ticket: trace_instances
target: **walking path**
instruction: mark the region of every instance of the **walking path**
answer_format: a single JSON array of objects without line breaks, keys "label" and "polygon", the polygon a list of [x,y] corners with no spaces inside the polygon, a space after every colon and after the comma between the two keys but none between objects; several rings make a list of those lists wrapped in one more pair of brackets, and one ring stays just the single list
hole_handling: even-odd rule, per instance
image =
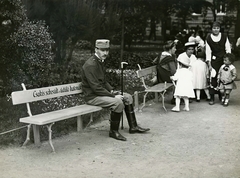
[{"label": "walking path", "polygon": [[[200,103],[194,102],[190,103],[190,112],[183,111],[176,113],[170,111],[173,106],[166,103],[167,112],[166,114],[159,103],[148,102],[142,113],[136,113],[140,125],[151,128],[150,132],[142,135],[136,134],[128,134],[128,128],[126,120],[124,118],[124,130],[119,131],[128,139],[126,142],[118,141],[108,137],[109,122],[105,120],[88,128],[82,133],[75,132],[63,137],[54,139],[53,141],[56,149],[56,153],[51,153],[51,147],[45,141],[40,149],[31,144],[24,149],[19,147],[11,147],[0,150],[0,178],[25,178],[29,177],[42,178],[98,178],[102,177],[111,178],[123,178],[127,177],[136,178],[240,178],[240,112],[239,108],[240,102],[240,81],[236,81],[238,90],[233,90],[228,107],[224,107],[217,101],[215,105],[211,106],[202,99]],[[235,63],[240,75],[240,60]]]}]

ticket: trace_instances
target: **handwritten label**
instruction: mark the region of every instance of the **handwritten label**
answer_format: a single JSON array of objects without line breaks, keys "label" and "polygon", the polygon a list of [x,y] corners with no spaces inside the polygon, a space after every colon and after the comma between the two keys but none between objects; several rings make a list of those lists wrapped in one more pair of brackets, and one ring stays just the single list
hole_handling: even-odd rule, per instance
[{"label": "handwritten label", "polygon": [[81,86],[79,85],[78,87],[77,85],[73,86],[69,85],[71,86],[66,86],[59,88],[61,87],[57,87],[53,89],[42,90],[41,89],[37,90],[34,90],[33,93],[33,97],[38,97],[50,95],[58,94],[58,93],[71,92],[78,90],[81,90]]}]

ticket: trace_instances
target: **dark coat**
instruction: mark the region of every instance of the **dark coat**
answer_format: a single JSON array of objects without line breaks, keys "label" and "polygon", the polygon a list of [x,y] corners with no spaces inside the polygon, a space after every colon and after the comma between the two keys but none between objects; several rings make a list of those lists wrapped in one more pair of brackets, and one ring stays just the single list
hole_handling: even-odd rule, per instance
[{"label": "dark coat", "polygon": [[164,56],[163,52],[159,58],[157,65],[157,78],[159,83],[163,83],[165,82],[170,83],[173,81],[170,78],[171,75],[172,77],[175,73],[177,68],[177,64],[175,58],[175,56],[165,55]]},{"label": "dark coat", "polygon": [[112,93],[111,95],[111,91],[113,88],[106,80],[105,74],[105,70],[104,63],[99,61],[99,59],[94,55],[87,60],[83,66],[82,75],[82,89],[85,96],[84,97],[85,101],[89,101],[89,100],[93,99],[98,96],[104,96],[115,97]]}]

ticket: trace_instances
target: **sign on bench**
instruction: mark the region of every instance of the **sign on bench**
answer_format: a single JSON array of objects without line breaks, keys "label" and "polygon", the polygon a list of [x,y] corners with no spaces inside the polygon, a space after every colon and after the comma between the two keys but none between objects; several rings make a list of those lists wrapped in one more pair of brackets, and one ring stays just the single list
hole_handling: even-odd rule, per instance
[{"label": "sign on bench", "polygon": [[49,99],[57,97],[82,93],[81,83],[71,83],[73,84],[68,84],[48,87],[26,90],[26,86],[22,83],[23,91],[12,92],[12,101],[13,105],[22,104],[26,103],[27,107],[28,117],[20,118],[19,120],[20,122],[29,124],[28,127],[27,136],[26,140],[23,145],[26,145],[30,138],[30,131],[31,125],[33,125],[34,139],[34,143],[39,146],[40,144],[40,139],[39,126],[43,125],[47,125],[48,130],[49,134],[49,142],[51,146],[53,151],[55,152],[52,142],[52,129],[51,131],[52,126],[55,122],[75,117],[77,117],[77,131],[82,131],[82,120],[81,116],[85,114],[90,114],[90,118],[92,121],[92,113],[102,110],[101,107],[89,105],[85,104],[59,110],[33,115],[32,114],[29,103],[42,100]]}]

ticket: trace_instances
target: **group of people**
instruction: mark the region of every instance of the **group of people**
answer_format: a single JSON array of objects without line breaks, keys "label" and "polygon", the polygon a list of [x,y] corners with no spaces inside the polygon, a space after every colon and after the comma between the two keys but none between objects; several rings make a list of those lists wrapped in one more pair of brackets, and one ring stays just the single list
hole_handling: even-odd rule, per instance
[{"label": "group of people", "polygon": [[[231,90],[237,87],[234,82],[237,74],[236,69],[233,64],[234,56],[231,52],[231,49],[229,41],[226,35],[220,32],[220,23],[214,22],[212,26],[212,33],[207,36],[205,42],[199,37],[191,37],[184,46],[185,50],[176,56],[177,46],[176,41],[168,41],[164,46],[164,51],[155,60],[157,67],[157,83],[163,82],[174,83],[175,87],[173,95],[173,100],[175,105],[172,109],[172,111],[180,112],[180,103],[183,99],[185,106],[182,110],[189,111],[189,99],[196,97],[196,101],[200,102],[200,91],[204,90],[210,105],[213,105],[215,100],[215,93],[219,93],[219,98],[224,106],[228,106]],[[130,94],[117,91],[106,81],[104,62],[109,55],[110,41],[106,39],[98,39],[95,44],[95,54],[86,61],[82,69],[82,89],[85,96],[85,100],[87,104],[99,106],[110,109],[110,126],[109,137],[123,141],[127,140],[124,136],[119,133],[119,124],[124,110],[125,112],[129,127],[129,133],[144,133],[149,131],[149,128],[143,128],[138,125],[133,106],[133,99]]]},{"label": "group of people", "polygon": [[[237,71],[233,64],[235,58],[231,51],[230,43],[227,36],[220,32],[220,22],[214,22],[212,26],[212,33],[206,37],[205,41],[199,36],[190,36],[187,43],[184,44],[185,51],[178,55],[175,54],[176,48],[174,41],[168,41],[164,47],[164,49],[157,61],[157,73],[158,82],[173,82],[175,85],[174,95],[175,101],[175,105],[172,109],[172,111],[180,112],[180,103],[183,99],[185,106],[182,110],[189,111],[189,100],[195,97],[197,102],[200,102],[200,96],[202,89],[205,93],[210,105],[215,104],[215,94],[218,94],[219,99],[224,106],[228,106],[231,91],[236,88],[236,84],[234,82],[237,76]],[[175,68],[173,65],[175,59]]]}]

